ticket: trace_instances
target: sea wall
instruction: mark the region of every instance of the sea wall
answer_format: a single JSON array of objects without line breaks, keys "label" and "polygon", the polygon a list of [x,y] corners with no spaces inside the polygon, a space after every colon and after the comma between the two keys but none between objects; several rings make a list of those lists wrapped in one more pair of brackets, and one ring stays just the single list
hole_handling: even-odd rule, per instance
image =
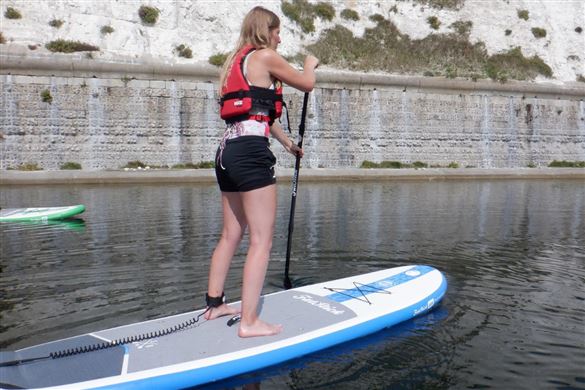
[{"label": "sea wall", "polygon": [[[446,166],[455,161],[460,167],[507,168],[548,165],[552,160],[585,161],[585,87],[513,82],[502,84],[489,81],[451,80],[439,78],[405,77],[320,70],[317,87],[310,97],[304,145],[306,156],[302,163],[309,168],[339,168],[356,167],[366,160],[377,162],[388,160],[410,163],[419,161],[432,165]],[[47,170],[57,170],[66,162],[77,162],[86,170],[118,169],[132,161],[140,161],[153,167],[212,161],[224,127],[218,115],[217,92],[217,69],[210,66],[114,63],[64,55],[24,60],[17,56],[5,56],[0,74],[0,169],[5,170],[29,163]],[[288,89],[285,98],[289,106],[293,137],[297,134],[303,95]],[[291,167],[295,161],[278,145],[272,145],[281,167]]]}]

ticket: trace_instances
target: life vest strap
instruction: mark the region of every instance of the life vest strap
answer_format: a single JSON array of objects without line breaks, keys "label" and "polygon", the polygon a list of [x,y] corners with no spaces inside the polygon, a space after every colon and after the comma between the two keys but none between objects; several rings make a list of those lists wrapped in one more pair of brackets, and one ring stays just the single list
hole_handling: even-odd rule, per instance
[{"label": "life vest strap", "polygon": [[272,117],[265,115],[255,114],[257,115],[250,115],[248,118],[248,119],[253,120],[255,120],[259,122],[270,122]]},{"label": "life vest strap", "polygon": [[233,99],[242,99],[248,97],[259,100],[270,100],[276,102],[283,101],[282,95],[276,94],[274,90],[267,89],[261,88],[263,89],[252,89],[248,91],[242,90],[227,93],[220,98],[220,102],[222,103],[225,101]]}]

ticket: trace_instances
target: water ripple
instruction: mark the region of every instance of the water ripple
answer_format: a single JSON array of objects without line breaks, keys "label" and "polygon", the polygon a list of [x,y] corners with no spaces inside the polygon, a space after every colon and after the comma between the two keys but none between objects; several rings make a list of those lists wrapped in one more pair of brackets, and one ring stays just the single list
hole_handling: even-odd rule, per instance
[{"label": "water ripple", "polygon": [[[233,379],[228,388],[260,380],[262,387],[308,389],[511,388],[584,388],[585,330],[585,191],[578,181],[529,181],[302,184],[298,199],[290,269],[294,287],[411,263],[429,264],[444,271],[450,287],[441,307],[428,315],[355,341],[269,369]],[[13,349],[105,328],[182,312],[204,305],[209,259],[221,230],[221,213],[216,186],[172,185],[168,186],[132,186],[8,187],[1,192],[1,204],[13,207],[70,203],[87,205],[82,221],[54,224],[0,224],[0,293],[0,347]],[[290,186],[280,186],[275,237],[264,293],[282,290],[286,248]],[[229,300],[238,300],[241,293],[241,274],[245,258],[246,239],[236,254],[224,289]]]}]

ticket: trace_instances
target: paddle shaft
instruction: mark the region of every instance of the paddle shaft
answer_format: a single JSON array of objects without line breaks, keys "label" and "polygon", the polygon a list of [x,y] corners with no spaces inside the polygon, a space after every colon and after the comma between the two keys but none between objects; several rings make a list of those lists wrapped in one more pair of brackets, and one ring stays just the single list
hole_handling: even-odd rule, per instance
[{"label": "paddle shaft", "polygon": [[[289,220],[287,246],[284,279],[284,285],[285,289],[289,289],[293,286],[289,276],[290,260],[292,241],[292,237],[294,229],[294,218],[296,203],[301,156],[297,153],[296,158],[292,182],[292,189],[291,204]],[[299,131],[300,139],[297,147],[302,148],[305,129],[306,116],[309,93],[305,92],[303,100],[303,104],[300,124],[299,127]]]}]

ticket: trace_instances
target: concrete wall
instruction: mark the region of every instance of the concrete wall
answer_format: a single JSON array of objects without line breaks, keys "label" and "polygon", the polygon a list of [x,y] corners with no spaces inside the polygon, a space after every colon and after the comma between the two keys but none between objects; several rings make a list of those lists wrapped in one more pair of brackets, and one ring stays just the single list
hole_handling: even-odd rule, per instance
[{"label": "concrete wall", "polygon": [[[489,168],[545,166],[553,160],[585,161],[585,88],[579,85],[562,86],[521,83],[500,84],[487,81],[452,80],[322,71],[318,75],[318,88],[311,94],[307,122],[304,166],[335,168],[359,166],[364,160],[379,162],[385,160],[408,162],[418,161],[445,166],[451,162],[464,166]],[[1,169],[14,168],[25,163],[35,163],[46,170],[56,170],[65,162],[78,162],[85,169],[118,169],[130,161],[138,160],[154,166],[170,166],[180,163],[211,161],[222,133],[222,123],[218,117],[216,69],[209,67],[167,67],[157,64],[114,64],[68,56],[54,58],[50,61],[34,60],[21,61],[18,56],[4,57],[0,78],[0,127]],[[289,104],[293,135],[297,132],[303,96],[289,89],[286,99]],[[272,147],[282,167],[290,167],[295,162],[277,144]],[[41,92],[48,90],[53,102],[42,102]]]}]

